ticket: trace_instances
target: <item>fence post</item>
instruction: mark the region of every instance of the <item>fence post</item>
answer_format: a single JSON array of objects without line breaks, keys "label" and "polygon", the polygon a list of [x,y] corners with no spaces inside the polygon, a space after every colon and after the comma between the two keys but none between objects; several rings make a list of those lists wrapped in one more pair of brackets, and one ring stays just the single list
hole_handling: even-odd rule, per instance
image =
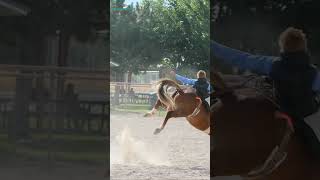
[{"label": "fence post", "polygon": [[12,136],[13,135],[14,136],[9,138],[12,139],[17,140],[22,139],[22,140],[30,138],[29,129],[28,117],[29,111],[29,105],[31,98],[32,83],[32,79],[29,78],[31,77],[24,77],[31,74],[29,73],[31,72],[20,71],[16,79],[16,90],[14,102],[14,109],[12,126],[11,127],[13,131],[8,135]]},{"label": "fence post", "polygon": [[57,100],[56,95],[55,76],[55,72],[49,72],[49,81],[50,97],[51,95],[50,99],[49,108],[50,106],[48,121],[49,119],[48,128],[48,169],[50,170],[52,167],[54,158],[53,155],[52,147],[53,143],[52,144],[53,134],[53,123],[55,119],[56,111],[56,102]]},{"label": "fence post", "polygon": [[[61,99],[62,96],[63,98],[64,90],[65,74],[67,73],[58,73],[57,71],[56,76],[57,74],[56,78],[58,78],[54,81],[56,81],[56,85],[55,89],[56,93],[56,99]],[[56,111],[57,109],[56,116],[57,118],[55,119],[56,123],[56,127],[57,129],[61,129],[65,128],[64,121],[64,108],[63,103],[58,102],[59,106],[58,104]]]},{"label": "fence post", "polygon": [[155,93],[151,93],[150,96],[151,96],[150,99],[150,109],[152,109],[155,104],[157,100],[157,94]]},{"label": "fence post", "polygon": [[115,87],[114,99],[114,103],[115,105],[119,105],[119,98],[120,90],[120,86],[117,84]]}]

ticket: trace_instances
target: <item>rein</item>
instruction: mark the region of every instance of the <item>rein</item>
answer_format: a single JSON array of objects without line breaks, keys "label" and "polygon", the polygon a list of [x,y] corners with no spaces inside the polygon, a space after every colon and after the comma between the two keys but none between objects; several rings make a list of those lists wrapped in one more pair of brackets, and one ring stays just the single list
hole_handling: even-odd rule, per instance
[{"label": "rein", "polygon": [[[276,102],[275,97],[275,93],[273,85],[270,87],[263,86],[263,82],[260,81],[256,82],[254,87],[248,86],[247,85],[248,83],[257,79],[259,80],[259,76],[255,75],[249,75],[249,78],[244,82],[238,86],[236,86],[236,88],[240,88],[247,87],[247,88],[255,90],[258,93],[268,100],[273,104],[279,109],[280,109],[280,105]],[[266,93],[263,91],[268,89],[272,89],[271,92],[272,90],[271,96],[268,96],[267,93]]]}]

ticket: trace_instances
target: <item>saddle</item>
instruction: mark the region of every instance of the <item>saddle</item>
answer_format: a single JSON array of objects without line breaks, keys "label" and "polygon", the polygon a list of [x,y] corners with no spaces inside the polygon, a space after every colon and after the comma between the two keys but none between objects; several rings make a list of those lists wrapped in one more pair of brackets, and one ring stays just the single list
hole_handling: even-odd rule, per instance
[{"label": "saddle", "polygon": [[[231,75],[224,75],[224,80],[228,86],[230,90],[236,92],[238,95],[246,97],[247,96],[257,96],[259,95],[264,97],[268,99],[276,105],[278,106],[276,102],[277,102],[276,98],[272,81],[267,77],[261,76],[251,75],[247,76]],[[211,96],[212,101],[211,104],[213,104],[218,101],[217,100]],[[215,86],[211,84],[212,87],[216,88]]]}]

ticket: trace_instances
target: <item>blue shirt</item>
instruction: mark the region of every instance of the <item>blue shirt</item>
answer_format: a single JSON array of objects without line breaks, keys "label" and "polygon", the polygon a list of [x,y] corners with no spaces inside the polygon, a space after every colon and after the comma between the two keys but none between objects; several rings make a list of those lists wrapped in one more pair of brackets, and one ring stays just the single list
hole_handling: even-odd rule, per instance
[{"label": "blue shirt", "polygon": [[[238,67],[240,69],[245,70],[249,70],[256,73],[261,75],[265,75],[269,76],[272,69],[272,65],[274,61],[276,61],[280,60],[280,57],[273,56],[269,56],[255,55],[227,47],[212,41],[210,47],[211,45],[211,49],[213,56],[220,59],[225,62]],[[319,70],[312,85],[312,87],[313,91],[320,92],[320,75]]]},{"label": "blue shirt", "polygon": [[[198,79],[190,79],[177,74],[176,73],[175,78],[180,81],[185,85],[194,85],[197,80]],[[209,82],[208,90],[209,94],[212,90],[212,86],[211,88],[210,84]]]}]

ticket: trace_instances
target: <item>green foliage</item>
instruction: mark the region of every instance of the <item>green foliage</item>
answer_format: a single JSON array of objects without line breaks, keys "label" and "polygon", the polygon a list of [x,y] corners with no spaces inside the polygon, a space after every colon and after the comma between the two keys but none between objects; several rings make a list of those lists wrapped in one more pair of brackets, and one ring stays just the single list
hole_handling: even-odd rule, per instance
[{"label": "green foliage", "polygon": [[320,2],[315,0],[299,0],[295,1],[281,0],[263,0],[259,1],[245,0],[241,1],[229,0],[215,0],[214,5],[214,11],[212,11],[215,22],[211,24],[212,33],[211,38],[235,48],[259,54],[274,55],[279,55],[279,50],[277,43],[279,34],[285,29],[290,26],[303,29],[307,36],[310,50],[319,62],[319,57],[320,29],[316,19],[319,15]]},{"label": "green foliage", "polygon": [[27,29],[31,33],[35,33],[39,36],[40,35],[55,34],[57,30],[64,31],[77,36],[81,40],[87,40],[93,27],[97,28],[102,21],[108,21],[105,15],[107,10],[107,1],[101,0],[49,0],[43,1],[21,0],[17,1],[26,5],[31,8],[30,13],[25,17],[21,17],[19,23],[23,29]]},{"label": "green foliage", "polygon": [[[141,4],[131,5],[132,8],[120,11],[111,11],[111,59],[120,64],[120,70],[136,72],[147,69],[160,63],[165,66],[174,68],[177,64],[180,66],[185,66],[208,67],[209,61],[209,0],[154,0],[144,0]],[[111,7],[123,7],[123,1],[113,1]],[[164,61],[165,57],[170,63]]]},{"label": "green foliage", "polygon": [[[31,11],[25,16],[2,16],[0,25],[2,29],[3,34],[9,34],[14,33],[17,38],[13,38],[11,41],[19,40],[18,45],[21,48],[20,52],[19,64],[37,65],[43,65],[45,62],[46,51],[44,44],[46,42],[46,38],[51,35],[56,35],[59,33],[60,42],[59,46],[64,50],[59,51],[59,65],[65,66],[67,51],[65,51],[69,45],[69,38],[73,35],[82,41],[86,41],[90,39],[92,34],[92,30],[97,30],[106,29],[108,19],[106,15],[108,2],[104,0],[44,0],[40,1],[30,0],[14,0],[18,3],[27,6]],[[8,32],[3,32],[4,31],[10,31]]]},{"label": "green foliage", "polygon": [[[148,13],[148,9],[142,6],[137,6],[134,8],[128,8],[125,10],[115,10],[111,9],[111,37],[110,41],[111,45],[111,60],[116,62],[120,64],[119,69],[124,72],[129,71],[136,73],[140,71],[148,68],[150,64],[152,64],[154,60],[160,59],[160,53],[159,44],[155,34],[150,29],[150,24],[146,18],[145,13]],[[118,7],[116,8],[123,7],[123,0],[119,1],[113,2],[111,8]]]}]

